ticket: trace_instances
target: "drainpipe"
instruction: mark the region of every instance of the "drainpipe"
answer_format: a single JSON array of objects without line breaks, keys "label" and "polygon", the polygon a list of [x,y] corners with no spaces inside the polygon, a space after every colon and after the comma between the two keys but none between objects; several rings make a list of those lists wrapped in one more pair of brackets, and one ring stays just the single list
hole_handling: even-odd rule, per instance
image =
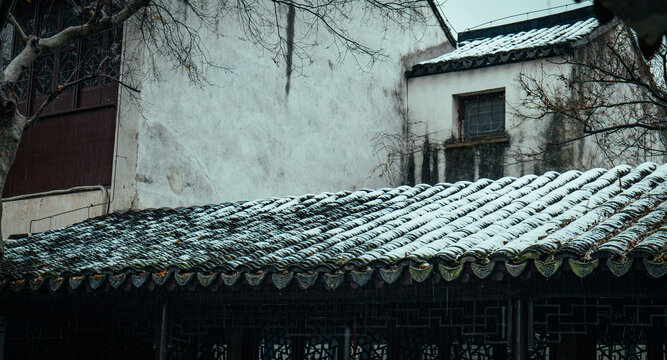
[{"label": "drainpipe", "polygon": [[14,196],[12,197],[2,198],[1,202],[7,202],[28,199],[56,195],[69,194],[78,192],[100,190],[105,194],[105,205],[108,198],[108,190],[104,186],[100,185],[94,185],[90,186],[79,186],[66,189],[56,190],[49,191],[29,194]]}]

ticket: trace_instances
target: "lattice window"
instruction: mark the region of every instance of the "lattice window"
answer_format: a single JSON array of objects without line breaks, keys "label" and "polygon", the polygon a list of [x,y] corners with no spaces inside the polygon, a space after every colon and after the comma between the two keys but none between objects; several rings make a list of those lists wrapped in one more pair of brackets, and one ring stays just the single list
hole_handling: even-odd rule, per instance
[{"label": "lattice window", "polygon": [[321,336],[306,339],[304,343],[304,360],[335,360],[337,357],[338,342],[336,338]]},{"label": "lattice window", "polygon": [[533,345],[529,352],[530,360],[546,360],[550,359],[550,338],[540,333],[535,332],[533,338]]},{"label": "lattice window", "polygon": [[[19,111],[26,116],[34,114],[57,88],[94,72],[99,75],[95,78],[69,87],[46,107],[41,114],[41,121],[27,131],[21,142],[15,161],[4,188],[3,197],[88,185],[110,185],[112,169],[116,114],[115,109],[118,98],[118,85],[116,81],[120,72],[122,28],[117,27],[84,39],[70,40],[60,48],[43,52],[32,65],[24,70],[16,84]],[[51,36],[68,27],[81,24],[87,20],[74,9],[71,1],[61,0],[18,1],[14,14],[28,35]],[[15,34],[7,37],[5,48],[12,50],[9,58],[20,53],[26,44]],[[110,1],[108,6],[118,7],[123,5],[122,1]],[[118,9],[107,9],[109,14]]]},{"label": "lattice window", "polygon": [[264,333],[259,346],[259,360],[290,360],[293,348],[291,339],[289,339],[284,331],[273,329],[265,329]]},{"label": "lattice window", "polygon": [[460,120],[463,126],[463,137],[474,137],[479,136],[503,134],[505,130],[505,91],[488,94],[465,96],[459,99]]},{"label": "lattice window", "polygon": [[440,344],[438,344],[438,338],[444,335],[443,334],[432,331],[432,329],[425,330],[411,329],[407,329],[398,334],[399,350],[399,358],[406,360],[438,360],[441,352]]},{"label": "lattice window", "polygon": [[644,360],[648,359],[648,354],[645,333],[629,327],[616,328],[608,327],[603,331],[599,331],[596,348],[596,360]]},{"label": "lattice window", "polygon": [[475,342],[475,339],[470,337],[462,337],[452,342],[451,347],[451,355],[453,359],[472,360],[490,360],[494,359],[493,349],[492,345],[479,342]]},{"label": "lattice window", "polygon": [[34,90],[35,96],[40,97],[49,95],[53,89],[53,81],[54,59],[53,55],[46,55],[36,59],[33,65],[34,69]]},{"label": "lattice window", "polygon": [[388,344],[386,336],[380,333],[374,333],[368,335],[356,337],[356,347],[353,346],[351,352],[351,358],[357,360],[383,360],[388,359]]},{"label": "lattice window", "polygon": [[209,357],[213,360],[227,360],[228,358],[228,349],[227,344],[215,344],[211,346],[211,357]]}]

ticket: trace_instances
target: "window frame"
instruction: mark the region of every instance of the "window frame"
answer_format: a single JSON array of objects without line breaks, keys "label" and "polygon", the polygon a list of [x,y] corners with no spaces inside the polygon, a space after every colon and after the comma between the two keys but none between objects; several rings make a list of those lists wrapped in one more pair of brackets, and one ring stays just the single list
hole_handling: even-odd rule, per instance
[{"label": "window frame", "polygon": [[[455,95],[458,114],[458,128],[459,138],[462,140],[471,140],[489,138],[506,138],[506,93],[504,88],[500,88],[477,93]],[[503,108],[502,111],[502,125],[500,131],[483,134],[474,134],[472,135],[466,134],[466,128],[468,120],[466,118],[466,102],[473,101],[483,101],[489,99],[498,99],[502,99]]]},{"label": "window frame", "polygon": [[[90,185],[111,186],[115,159],[119,88],[119,82],[99,75],[95,79],[80,83],[67,89],[44,109],[38,122],[24,133],[13,165],[9,172],[2,197],[8,197]],[[98,69],[100,74],[108,74],[114,78],[120,74],[123,43],[123,27],[117,27],[83,39],[75,40],[61,48],[42,53],[31,66],[24,71],[22,82],[17,83],[19,101],[17,105],[20,112],[30,117],[57,86],[70,81],[75,81]],[[28,34],[41,32],[42,22],[49,23],[49,36],[65,27],[78,23],[78,16],[72,13],[68,0],[36,0],[17,4],[15,15]],[[51,67],[43,67],[42,79],[51,78],[47,86],[44,82],[40,94],[36,93],[38,67],[41,59],[50,56]],[[11,55],[16,56],[26,44],[15,33],[7,37],[12,40]],[[68,57],[68,66],[61,68],[61,61]]]},{"label": "window frame", "polygon": [[[45,94],[36,94],[38,65],[43,58],[52,57],[51,82],[50,90],[54,91],[58,85],[84,77],[89,71],[85,63],[88,59],[84,59],[92,39],[101,40],[98,45],[100,61],[106,57],[112,51],[113,41],[117,40],[122,49],[123,28],[119,27],[82,39],[74,40],[60,48],[43,52],[24,73],[27,77],[25,87],[19,100],[18,107],[23,114],[32,115],[47,98],[50,92]],[[92,86],[89,81],[74,86],[63,93],[43,110],[41,117],[44,118],[54,115],[117,105],[118,83],[99,75]],[[54,14],[57,18],[55,26],[58,31],[63,30],[66,16],[71,9],[67,1],[57,0],[37,0],[31,3],[26,3],[23,9],[17,8],[17,19],[27,33],[40,33],[44,26],[45,20]],[[76,56],[74,75],[71,79],[60,79],[62,54],[75,50]],[[22,51],[25,44],[18,35],[14,33],[12,55],[15,56]],[[119,73],[120,69],[112,69],[112,65],[108,59],[102,65],[101,73],[112,72]],[[49,36],[54,34],[43,34]]]}]

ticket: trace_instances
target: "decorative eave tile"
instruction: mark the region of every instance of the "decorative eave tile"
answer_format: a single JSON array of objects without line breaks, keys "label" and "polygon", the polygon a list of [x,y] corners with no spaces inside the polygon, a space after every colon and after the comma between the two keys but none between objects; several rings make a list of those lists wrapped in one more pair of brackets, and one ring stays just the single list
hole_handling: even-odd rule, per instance
[{"label": "decorative eave tile", "polygon": [[413,279],[414,280],[418,282],[422,282],[426,280],[429,276],[430,275],[433,268],[433,265],[426,263],[422,263],[416,267],[410,266],[409,269],[410,274]]},{"label": "decorative eave tile", "polygon": [[298,282],[301,287],[301,288],[306,289],[315,284],[319,274],[318,272],[305,272],[301,273],[297,273],[296,275]]},{"label": "decorative eave tile", "polygon": [[217,277],[217,273],[213,272],[197,272],[197,278],[199,282],[202,286],[207,287],[209,286],[215,281]]},{"label": "decorative eave tile", "polygon": [[473,262],[471,265],[472,271],[478,278],[483,279],[490,275],[494,268],[495,264],[495,262],[489,262],[481,264]]},{"label": "decorative eave tile", "polygon": [[659,278],[663,276],[667,273],[667,262],[654,262],[647,259],[643,259],[643,262],[646,269],[649,275],[655,278]]},{"label": "decorative eave tile", "polygon": [[156,286],[160,286],[164,285],[169,278],[172,272],[168,270],[164,269],[166,270],[160,270],[162,271],[152,273],[151,276],[153,282]]},{"label": "decorative eave tile", "polygon": [[523,271],[528,263],[528,261],[523,261],[515,264],[508,261],[509,262],[505,262],[506,269],[509,274],[513,277],[518,277]]},{"label": "decorative eave tile", "polygon": [[193,272],[181,272],[175,271],[174,275],[176,282],[179,286],[184,286],[194,277],[195,273]]},{"label": "decorative eave tile", "polygon": [[228,274],[222,273],[220,275],[222,279],[224,284],[227,286],[231,286],[235,284],[237,282],[240,277],[240,273],[238,272],[233,272]]},{"label": "decorative eave tile", "polygon": [[534,263],[536,268],[542,275],[546,277],[550,277],[555,274],[560,267],[562,263],[562,259],[553,259],[545,261],[540,260],[535,258]]},{"label": "decorative eave tile", "polygon": [[379,271],[381,276],[383,280],[389,284],[391,284],[398,280],[403,270],[403,266],[394,266],[392,267],[384,268],[380,268]]},{"label": "decorative eave tile", "polygon": [[452,267],[441,264],[438,265],[438,266],[441,276],[447,281],[452,281],[459,277],[461,275],[463,268],[464,264],[460,264],[456,266]]},{"label": "decorative eave tile", "polygon": [[39,277],[34,278],[29,281],[29,286],[31,290],[36,291],[41,288],[42,284],[46,281],[45,280],[42,276],[37,276]]},{"label": "decorative eave tile", "polygon": [[99,288],[104,282],[106,278],[106,275],[100,274],[94,274],[88,277],[90,287],[94,290]]},{"label": "decorative eave tile", "polygon": [[116,289],[122,285],[125,281],[126,277],[126,273],[118,273],[120,274],[116,274],[109,276],[109,281],[112,288]]},{"label": "decorative eave tile", "polygon": [[137,274],[135,274],[131,275],[131,280],[132,284],[137,288],[140,288],[145,283],[151,273],[144,271]]},{"label": "decorative eave tile", "polygon": [[291,272],[285,271],[284,272],[274,273],[272,275],[272,280],[274,285],[279,289],[283,289],[287,287],[291,281],[295,273]]},{"label": "decorative eave tile", "polygon": [[21,291],[24,288],[25,284],[26,281],[23,279],[17,279],[10,282],[10,286],[11,290],[17,293]]},{"label": "decorative eave tile", "polygon": [[591,261],[581,261],[570,258],[569,260],[569,264],[572,270],[578,277],[582,278],[592,273],[599,264],[599,258]]},{"label": "decorative eave tile", "polygon": [[351,273],[352,280],[359,286],[361,287],[365,285],[371,278],[373,274],[374,270],[370,268],[366,268],[359,271],[355,270],[352,270]]},{"label": "decorative eave tile", "polygon": [[245,275],[246,279],[251,286],[256,286],[260,284],[266,275],[266,273],[260,270],[253,272],[246,272]]},{"label": "decorative eave tile", "polygon": [[72,290],[76,290],[83,282],[85,278],[85,276],[79,275],[74,275],[76,276],[71,276],[69,279],[69,285]]},{"label": "decorative eave tile", "polygon": [[64,282],[64,277],[58,276],[54,277],[52,277],[49,281],[49,287],[52,292],[56,292],[62,285]]},{"label": "decorative eave tile", "polygon": [[620,277],[626,274],[631,268],[633,263],[633,259],[627,259],[619,261],[612,260],[611,259],[606,260],[607,266],[612,274],[617,277]]},{"label": "decorative eave tile", "polygon": [[334,273],[324,273],[323,275],[324,281],[326,285],[327,288],[333,290],[337,288],[343,283],[344,279],[345,273],[341,271],[337,271]]}]

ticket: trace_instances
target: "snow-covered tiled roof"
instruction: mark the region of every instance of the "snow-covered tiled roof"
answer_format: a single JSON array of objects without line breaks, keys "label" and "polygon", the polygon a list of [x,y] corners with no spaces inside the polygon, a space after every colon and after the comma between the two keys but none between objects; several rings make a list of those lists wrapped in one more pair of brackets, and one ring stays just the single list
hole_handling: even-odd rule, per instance
[{"label": "snow-covered tiled roof", "polygon": [[464,266],[471,266],[474,274],[482,278],[501,268],[515,277],[528,266],[535,266],[545,277],[553,274],[565,260],[578,276],[584,276],[601,264],[620,277],[635,263],[657,278],[667,271],[667,165],[645,163],[637,167],[621,166],[609,170],[601,169],[503,178],[495,181],[483,179],[476,181],[328,193],[186,208],[133,211],[112,214],[63,228],[19,239],[8,239],[0,266],[0,282],[16,290],[29,287],[36,289],[47,283],[55,290],[64,282],[74,289],[84,281],[94,288],[106,282],[115,287],[128,282],[138,286],[151,281],[159,285],[172,275],[181,286],[192,278],[204,286],[216,281],[231,285],[240,278],[255,286],[265,278],[281,288],[295,280],[304,287],[310,286],[320,275],[328,287],[337,287],[347,273],[362,286],[376,270],[390,284],[406,268],[417,282],[432,272],[450,280],[456,278]]},{"label": "snow-covered tiled roof", "polygon": [[557,25],[552,27],[530,30],[512,34],[500,35],[490,38],[477,39],[460,43],[458,48],[453,51],[438,57],[421,63],[423,64],[443,62],[491,55],[526,49],[531,49],[568,43],[576,41],[589,34],[598,27],[598,21],[594,18],[580,21],[571,24]]},{"label": "snow-covered tiled roof", "polygon": [[[429,74],[470,69],[480,67],[563,54],[572,44],[590,34],[599,27],[599,22],[592,16],[576,21],[535,28],[460,41],[458,47],[452,51],[430,60],[424,61],[414,66],[410,75],[417,76]],[[460,33],[459,37],[467,38],[466,33]],[[484,33],[482,29],[470,33]],[[577,15],[582,15],[580,10]],[[522,27],[510,27],[509,29]]]}]

